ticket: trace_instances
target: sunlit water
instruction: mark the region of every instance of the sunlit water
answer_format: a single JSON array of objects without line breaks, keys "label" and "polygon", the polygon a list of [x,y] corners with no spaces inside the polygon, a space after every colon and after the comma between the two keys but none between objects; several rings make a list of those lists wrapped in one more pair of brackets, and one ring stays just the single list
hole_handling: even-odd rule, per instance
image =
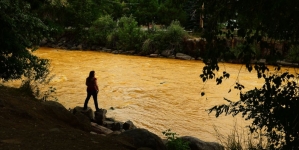
[{"label": "sunlit water", "polygon": [[[238,99],[239,95],[237,91],[233,90],[234,83],[238,80],[245,85],[246,90],[261,86],[263,81],[258,79],[254,73],[249,73],[245,70],[245,66],[234,64],[219,64],[222,70],[218,73],[221,75],[224,69],[230,73],[230,79],[224,80],[222,84],[218,85],[213,81],[208,81],[205,85],[199,77],[204,63],[200,61],[183,60],[160,58],[153,58],[137,56],[119,55],[94,51],[73,51],[45,48],[41,48],[34,52],[38,57],[51,59],[51,70],[54,77],[50,84],[57,89],[55,95],[60,103],[64,105],[67,109],[83,105],[86,95],[85,79],[91,70],[95,70],[100,91],[98,96],[99,106],[100,107],[108,110],[107,117],[111,117],[123,122],[130,119],[138,128],[145,128],[163,138],[162,131],[169,129],[181,136],[190,135],[206,141],[216,141],[214,126],[222,133],[228,135],[237,121],[237,126],[244,127],[249,124],[240,117],[222,116],[216,119],[214,113],[208,114],[207,109],[213,106],[225,103],[224,97],[234,100]],[[8,85],[14,86],[18,86],[20,82],[9,82]],[[88,106],[94,109],[93,100],[91,99]],[[202,97],[200,93],[205,90],[206,95]],[[232,92],[228,93],[231,88]],[[114,110],[110,109],[113,106]]]}]

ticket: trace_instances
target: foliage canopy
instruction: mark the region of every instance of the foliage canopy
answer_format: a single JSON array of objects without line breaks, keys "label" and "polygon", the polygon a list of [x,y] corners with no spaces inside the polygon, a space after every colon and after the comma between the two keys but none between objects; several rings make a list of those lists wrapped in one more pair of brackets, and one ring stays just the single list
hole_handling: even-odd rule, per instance
[{"label": "foliage canopy", "polygon": [[32,53],[43,37],[47,30],[47,28],[41,20],[31,13],[32,8],[29,2],[19,0],[13,1],[9,0],[0,1],[0,22],[1,26],[0,33],[1,31],[0,40],[1,53],[0,58],[0,78],[6,80],[15,79],[19,79],[23,76],[25,76],[33,73],[35,79],[41,78],[44,74],[48,72],[48,61],[44,59],[41,59],[33,55]]},{"label": "foliage canopy", "polygon": [[[270,149],[298,149],[298,129],[297,125],[299,121],[297,118],[298,114],[298,93],[299,89],[297,81],[298,76],[287,72],[280,72],[280,66],[276,63],[289,49],[287,48],[282,51],[278,51],[274,44],[282,44],[288,47],[292,46],[297,47],[298,43],[299,18],[293,15],[298,14],[299,8],[299,3],[294,1],[287,1],[279,0],[275,1],[257,0],[252,1],[240,0],[231,1],[211,0],[200,0],[200,4],[204,4],[204,9],[200,10],[204,17],[205,24],[203,36],[206,40],[206,51],[204,59],[205,66],[200,76],[204,82],[210,79],[214,79],[217,84],[221,84],[223,79],[230,77],[229,73],[224,71],[223,75],[217,76],[215,72],[219,71],[218,60],[225,59],[229,59],[227,53],[229,49],[226,43],[230,43],[234,40],[238,40],[240,45],[238,51],[237,59],[244,64],[249,72],[254,70],[257,74],[258,78],[263,78],[265,82],[261,89],[256,88],[245,92],[241,91],[244,87],[241,82],[236,82],[235,88],[240,90],[240,100],[236,102],[231,100],[225,99],[230,104],[217,106],[209,109],[209,112],[216,112],[216,117],[222,114],[228,114],[235,115],[240,114],[247,120],[253,121],[250,127],[252,132],[256,132],[263,131],[268,138]],[[257,62],[259,53],[251,45],[259,45],[259,51],[268,50],[271,54],[264,59],[276,67],[276,71],[272,74],[266,64]],[[226,23],[226,28],[222,29],[219,25]]]}]

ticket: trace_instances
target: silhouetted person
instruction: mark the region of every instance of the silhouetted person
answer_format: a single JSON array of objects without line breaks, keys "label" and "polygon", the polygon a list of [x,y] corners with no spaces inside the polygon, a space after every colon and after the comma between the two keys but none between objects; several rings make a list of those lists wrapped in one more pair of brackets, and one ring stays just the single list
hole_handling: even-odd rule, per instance
[{"label": "silhouetted person", "polygon": [[93,96],[95,107],[97,112],[99,110],[97,98],[98,91],[99,91],[97,83],[97,79],[95,77],[95,71],[90,71],[89,75],[90,76],[86,78],[87,94],[87,96],[85,100],[84,106],[84,110],[88,109],[87,108],[88,102],[91,96]]}]

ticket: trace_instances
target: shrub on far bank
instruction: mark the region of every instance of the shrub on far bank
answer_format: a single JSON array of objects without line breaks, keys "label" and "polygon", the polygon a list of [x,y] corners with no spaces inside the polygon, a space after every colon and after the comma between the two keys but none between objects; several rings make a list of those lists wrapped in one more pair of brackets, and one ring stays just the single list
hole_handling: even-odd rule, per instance
[{"label": "shrub on far bank", "polygon": [[143,43],[142,47],[141,48],[141,54],[144,55],[148,55],[156,52],[161,53],[161,51],[167,48],[169,44],[165,43],[165,35],[164,31],[159,31],[155,30],[151,32],[148,32],[147,38]]},{"label": "shrub on far bank", "polygon": [[170,49],[174,49],[177,53],[178,52],[182,50],[182,43],[184,38],[187,38],[188,35],[187,30],[186,32],[182,26],[181,26],[179,21],[172,21],[172,22],[169,27],[168,26],[164,34],[164,39],[167,45],[168,43],[170,48]]},{"label": "shrub on far bank", "polygon": [[122,16],[117,23],[117,26],[116,31],[111,35],[115,38],[110,37],[110,39],[114,39],[115,40],[116,48],[119,49],[126,50],[124,51],[131,50],[136,50],[141,48],[143,40],[144,34],[143,32],[138,25],[138,23],[133,16],[128,17],[126,16]]},{"label": "shrub on far bank", "polygon": [[161,53],[161,51],[168,49],[172,49],[176,52],[181,52],[182,50],[183,43],[182,43],[184,39],[188,37],[188,35],[187,31],[185,31],[183,27],[181,27],[179,22],[178,21],[174,21],[164,30],[157,30],[157,29],[152,32],[150,32],[148,37],[143,44],[142,48],[142,52],[148,54],[157,51],[160,53]]},{"label": "shrub on far bank", "polygon": [[[235,60],[239,61],[246,57],[250,56],[251,60],[258,60],[266,57],[261,54],[261,51],[256,41],[252,44],[248,44],[238,43],[233,47],[229,47],[227,51],[223,53],[223,59],[226,61]],[[245,52],[244,50],[245,48]]]},{"label": "shrub on far bank", "polygon": [[97,44],[105,46],[105,45],[107,42],[107,37],[116,27],[116,23],[110,15],[106,15],[99,18],[95,21],[93,23],[89,30],[89,39],[92,44]]},{"label": "shrub on far bank", "polygon": [[295,46],[294,44],[290,49],[286,56],[286,59],[292,62],[298,63],[299,61],[299,46],[297,45]]}]

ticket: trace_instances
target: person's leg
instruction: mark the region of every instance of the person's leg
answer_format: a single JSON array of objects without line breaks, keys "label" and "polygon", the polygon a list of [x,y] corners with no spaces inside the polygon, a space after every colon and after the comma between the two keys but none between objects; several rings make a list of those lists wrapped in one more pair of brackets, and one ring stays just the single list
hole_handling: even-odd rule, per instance
[{"label": "person's leg", "polygon": [[92,94],[91,93],[87,91],[87,96],[84,103],[84,109],[87,109],[88,102]]},{"label": "person's leg", "polygon": [[93,95],[94,102],[96,110],[96,111],[99,110],[97,98],[97,94],[99,93],[95,92],[91,95]]}]

